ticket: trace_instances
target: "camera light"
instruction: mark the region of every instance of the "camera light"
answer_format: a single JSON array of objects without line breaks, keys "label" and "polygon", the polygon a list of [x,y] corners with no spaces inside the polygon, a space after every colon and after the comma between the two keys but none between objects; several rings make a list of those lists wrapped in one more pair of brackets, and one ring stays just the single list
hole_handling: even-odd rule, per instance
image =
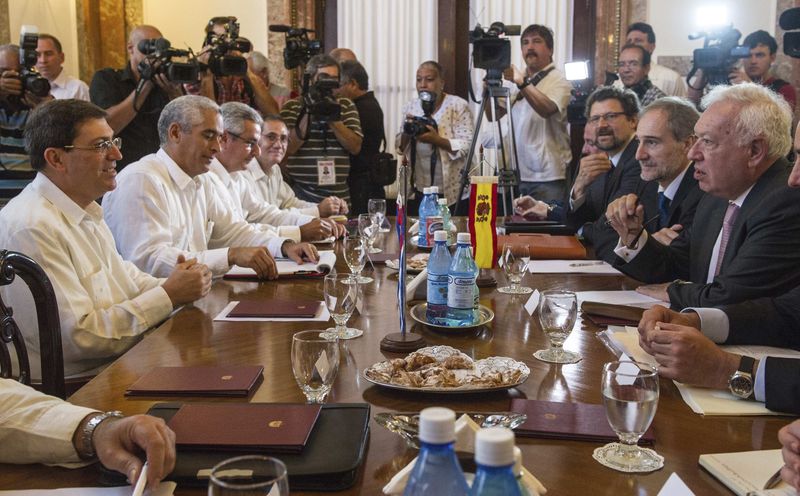
[{"label": "camera light", "polygon": [[574,61],[566,63],[564,67],[566,79],[571,81],[586,80],[589,76],[588,61]]},{"label": "camera light", "polygon": [[695,11],[695,24],[698,29],[703,30],[709,30],[729,25],[730,23],[728,10],[726,5],[722,4],[712,4],[697,7]]}]

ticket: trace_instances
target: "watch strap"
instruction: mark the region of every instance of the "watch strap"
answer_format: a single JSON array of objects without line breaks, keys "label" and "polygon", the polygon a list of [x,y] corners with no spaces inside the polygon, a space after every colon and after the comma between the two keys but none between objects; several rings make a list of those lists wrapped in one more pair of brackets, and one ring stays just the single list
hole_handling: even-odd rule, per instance
[{"label": "watch strap", "polygon": [[96,451],[93,442],[93,438],[95,430],[101,423],[110,418],[123,418],[123,414],[119,411],[111,411],[92,415],[84,425],[81,434],[81,440],[83,447],[83,452],[79,454],[80,458],[87,460],[92,459],[96,457]]},{"label": "watch strap", "polygon": [[750,374],[751,378],[754,376],[754,372],[755,358],[748,356],[743,355],[740,360],[740,363],[738,368],[738,372]]}]

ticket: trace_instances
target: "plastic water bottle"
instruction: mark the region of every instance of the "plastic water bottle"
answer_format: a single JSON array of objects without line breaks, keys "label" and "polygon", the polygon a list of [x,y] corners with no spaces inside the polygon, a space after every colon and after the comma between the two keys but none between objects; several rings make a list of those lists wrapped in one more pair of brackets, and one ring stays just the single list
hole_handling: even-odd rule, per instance
[{"label": "plastic water bottle", "polygon": [[434,235],[435,245],[429,258],[427,269],[428,270],[427,283],[427,312],[426,314],[428,322],[436,324],[445,324],[445,320],[447,316],[447,306],[448,274],[451,261],[451,255],[446,245],[447,241],[447,232],[442,230],[437,230]]},{"label": "plastic water bottle", "polygon": [[436,215],[439,211],[431,209],[431,187],[427,187],[423,189],[423,197],[420,203],[418,216],[419,220],[418,242],[418,246],[423,247],[429,247],[427,236],[427,217],[429,216]]},{"label": "plastic water bottle", "polygon": [[470,242],[470,233],[457,233],[457,249],[452,259],[448,273],[448,281],[447,318],[450,325],[457,326],[472,325],[475,321],[475,314],[474,310],[476,281],[478,269],[472,257]]},{"label": "plastic water bottle", "polygon": [[459,463],[454,449],[455,435],[455,413],[450,409],[438,407],[425,408],[420,412],[419,425],[419,437],[421,444],[419,455],[410,475],[403,496],[420,496],[424,495],[441,496],[466,496],[469,491],[464,475]]},{"label": "plastic water bottle", "polygon": [[449,233],[451,219],[451,215],[449,207],[446,198],[439,198],[438,201],[439,214],[442,218],[443,222],[443,230],[448,231]]},{"label": "plastic water bottle", "polygon": [[513,470],[514,464],[514,435],[511,430],[503,427],[493,427],[482,429],[476,434],[475,457],[477,469],[470,493],[471,496],[521,496],[518,482]]}]

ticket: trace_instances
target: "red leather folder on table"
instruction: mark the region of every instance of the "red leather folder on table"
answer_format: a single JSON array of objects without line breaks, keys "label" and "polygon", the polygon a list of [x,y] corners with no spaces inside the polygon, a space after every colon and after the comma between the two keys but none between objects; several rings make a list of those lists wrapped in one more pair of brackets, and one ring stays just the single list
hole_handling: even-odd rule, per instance
[{"label": "red leather folder on table", "polygon": [[581,310],[584,318],[599,326],[620,325],[637,326],[645,310],[642,308],[630,306],[596,302],[584,301],[581,306]]},{"label": "red leather folder on table", "polygon": [[322,303],[321,301],[307,300],[246,300],[240,302],[228,313],[227,317],[240,318],[312,318],[316,316]]},{"label": "red leather folder on table", "polygon": [[210,396],[247,397],[263,378],[263,366],[214,366],[158,367],[151,370],[128,388],[125,394],[129,396]]},{"label": "red leather folder on table", "polygon": [[223,404],[208,404],[186,403],[170,420],[168,425],[176,433],[176,446],[185,447],[226,450],[257,449],[271,452],[298,453],[303,450],[320,413],[321,405],[267,403]]},{"label": "red leather folder on table", "polygon": [[[604,406],[598,404],[553,402],[536,400],[512,399],[510,408],[512,412],[526,414],[527,420],[514,430],[517,435],[523,437],[531,437],[599,442],[607,442],[618,441],[618,437],[611,428],[607,420]],[[641,442],[647,444],[654,444],[655,437],[651,426],[641,438]]]},{"label": "red leather folder on table", "polygon": [[517,245],[527,245],[530,250],[531,259],[585,259],[587,255],[585,247],[581,243],[576,236],[559,236],[547,234],[531,233],[517,233],[508,235],[498,236],[498,253],[502,252],[503,244],[510,243]]}]

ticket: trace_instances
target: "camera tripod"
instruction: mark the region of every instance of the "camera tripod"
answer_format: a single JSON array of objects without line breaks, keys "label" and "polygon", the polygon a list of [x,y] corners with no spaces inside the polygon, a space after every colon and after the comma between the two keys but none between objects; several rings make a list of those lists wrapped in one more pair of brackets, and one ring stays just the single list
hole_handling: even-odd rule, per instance
[{"label": "camera tripod", "polygon": [[[502,73],[494,70],[490,69],[484,79],[485,85],[482,96],[479,110],[465,166],[462,171],[460,185],[454,215],[464,215],[467,203],[462,200],[464,190],[469,182],[469,172],[479,138],[481,125],[487,106],[491,102],[497,128],[497,133],[494,138],[495,146],[500,148],[501,162],[496,168],[498,179],[498,187],[502,200],[503,215],[508,217],[511,200],[514,196],[514,187],[519,184],[518,161],[509,89],[502,85]],[[511,139],[511,163],[506,159],[506,149],[499,117],[499,98],[505,98]]]}]

